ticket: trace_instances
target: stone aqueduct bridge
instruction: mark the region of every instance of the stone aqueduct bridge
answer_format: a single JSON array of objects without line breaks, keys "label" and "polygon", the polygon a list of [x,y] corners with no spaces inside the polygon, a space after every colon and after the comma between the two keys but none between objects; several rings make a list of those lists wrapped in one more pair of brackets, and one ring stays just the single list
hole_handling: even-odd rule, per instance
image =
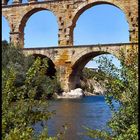
[{"label": "stone aqueduct bridge", "polygon": [[131,47],[135,48],[138,47],[138,43],[123,43],[119,44],[105,44],[99,45],[101,44],[95,45],[91,45],[75,46],[71,47],[71,46],[62,47],[44,48],[24,48],[23,51],[25,54],[26,55],[32,55],[45,56],[49,58],[53,63],[58,74],[57,76],[58,76],[62,87],[64,91],[68,91],[77,87],[80,83],[80,74],[87,63],[93,58],[99,55],[104,54],[112,54],[118,58],[119,60],[119,50],[123,50],[127,55],[127,50],[131,48]]},{"label": "stone aqueduct bridge", "polygon": [[[47,10],[51,11],[56,17],[58,25],[58,47],[48,48],[42,48],[22,49],[26,55],[34,54],[46,56],[51,59],[54,64],[61,82],[63,90],[67,91],[76,87],[79,83],[79,75],[81,71],[84,67],[87,62],[96,56],[101,54],[108,53],[114,54],[115,56],[119,57],[118,51],[122,48],[127,52],[128,47],[136,47],[139,45],[134,42],[138,42],[138,0],[43,0],[45,1],[30,0],[26,3],[22,3],[22,0],[13,0],[13,2],[10,6],[8,3],[9,0],[2,0],[2,14],[7,20],[9,24],[10,30],[10,42],[14,43],[14,44],[24,48],[24,30],[27,22],[30,17],[31,16],[38,11]],[[100,4],[109,4],[114,6],[120,9],[124,12],[126,19],[129,25],[129,38],[130,44],[111,44],[101,45],[77,46],[73,46],[73,32],[77,21],[80,15],[86,10],[94,6]]]},{"label": "stone aqueduct bridge", "polygon": [[2,0],[2,15],[6,18],[9,23],[10,29],[10,39],[12,43],[19,44],[22,48],[24,45],[24,29],[26,25],[26,23],[30,17],[31,16],[38,11],[47,10],[51,11],[56,17],[58,25],[58,46],[72,46],[73,44],[73,34],[74,28],[79,17],[84,11],[96,5],[103,4],[107,4],[112,5],[120,9],[125,15],[127,21],[129,25],[130,42],[136,42],[138,39],[138,0],[44,0],[40,1],[36,0],[30,0],[26,3],[22,3],[22,0],[12,0],[13,2],[11,5],[7,4],[9,0]]}]

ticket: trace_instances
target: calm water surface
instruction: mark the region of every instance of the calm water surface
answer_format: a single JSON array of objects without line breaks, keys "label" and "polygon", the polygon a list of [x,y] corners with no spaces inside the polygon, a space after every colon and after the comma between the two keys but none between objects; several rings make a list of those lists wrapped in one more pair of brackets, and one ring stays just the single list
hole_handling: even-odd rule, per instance
[{"label": "calm water surface", "polygon": [[[49,128],[49,133],[51,136],[55,135],[57,131],[61,131],[59,130],[61,129],[63,124],[67,123],[69,125],[69,129],[66,131],[65,140],[94,140],[81,134],[86,130],[81,126],[85,126],[94,129],[107,129],[106,125],[107,121],[111,118],[111,113],[110,109],[106,103],[105,104],[105,100],[103,96],[89,96],[81,99],[60,99],[56,101],[52,102],[51,107],[50,105],[49,110],[56,110],[56,115],[54,115],[47,123]],[[42,129],[40,128],[39,128],[39,124],[37,129]]]}]

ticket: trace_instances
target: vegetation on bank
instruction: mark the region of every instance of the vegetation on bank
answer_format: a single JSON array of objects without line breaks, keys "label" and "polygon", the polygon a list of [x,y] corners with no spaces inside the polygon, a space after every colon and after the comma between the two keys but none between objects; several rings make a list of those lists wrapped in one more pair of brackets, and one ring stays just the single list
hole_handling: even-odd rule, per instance
[{"label": "vegetation on bank", "polygon": [[102,71],[99,69],[96,71],[92,69],[88,68],[85,67],[82,72],[80,77],[81,87],[84,91],[85,93],[88,92],[92,95],[92,94],[97,95],[101,95],[99,94],[103,95],[105,94],[104,79],[105,81],[104,77],[106,73]]},{"label": "vegetation on bank", "polygon": [[[44,59],[36,58],[36,59],[32,56],[25,57],[21,50],[10,45],[4,40],[2,47],[2,139],[5,140],[55,140],[62,140],[63,134],[59,133],[53,137],[49,137],[48,134],[47,128],[44,129],[41,134],[37,135],[35,133],[33,126],[36,122],[50,119],[54,112],[47,111],[48,101],[45,99],[53,95],[51,94],[60,90],[60,85],[56,78],[57,77],[50,77],[46,75],[46,70],[48,67],[48,61],[45,57]],[[138,140],[138,61],[137,56],[138,58],[137,50],[136,52],[134,48],[127,53],[129,54],[125,60],[125,54],[121,53],[120,59],[122,68],[119,69],[113,65],[111,61],[106,58],[100,58],[98,62],[100,63],[100,72],[94,74],[95,78],[100,81],[104,80],[104,85],[107,91],[106,99],[111,109],[113,114],[112,118],[108,123],[109,128],[110,126],[110,131],[102,130],[93,130],[89,128],[85,128],[87,129],[86,135],[92,138],[99,138],[105,140]],[[119,110],[115,110],[112,101],[114,99],[121,103]],[[89,71],[85,72],[85,77],[89,78],[93,77],[93,73]]]},{"label": "vegetation on bank", "polygon": [[48,66],[47,59],[43,59],[37,58],[36,59],[32,56],[25,57],[21,50],[9,44],[5,41],[3,41],[2,50],[2,139],[5,140],[36,140],[54,140],[61,139],[62,134],[58,134],[54,137],[49,137],[48,135],[47,128],[44,129],[40,135],[36,135],[33,126],[36,122],[45,120],[46,121],[51,118],[54,113],[47,110],[48,103],[45,97],[49,97],[61,87],[55,77],[51,78],[45,75]]},{"label": "vegetation on bank", "polygon": [[[99,64],[100,62],[100,70],[107,74],[103,75],[105,76],[100,76],[103,78],[105,87],[106,89],[106,100],[110,107],[112,111],[112,117],[108,123],[108,127],[109,125],[110,131],[102,130],[93,130],[89,128],[85,128],[87,129],[86,135],[92,138],[97,138],[105,140],[138,140],[138,53],[136,48],[132,48],[127,51],[127,55],[126,57],[125,51],[120,51],[120,54],[121,68],[115,67],[115,65],[105,57],[101,57],[98,61]],[[114,99],[120,103],[120,107],[117,111],[113,105],[113,101]]]}]

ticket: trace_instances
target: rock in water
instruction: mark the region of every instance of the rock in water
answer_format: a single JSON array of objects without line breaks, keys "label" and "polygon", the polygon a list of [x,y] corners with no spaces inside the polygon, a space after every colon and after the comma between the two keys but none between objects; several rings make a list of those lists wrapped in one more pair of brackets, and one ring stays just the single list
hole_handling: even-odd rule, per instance
[{"label": "rock in water", "polygon": [[63,92],[62,95],[57,97],[58,98],[80,98],[84,96],[83,90],[81,88],[77,88],[77,89],[72,90],[69,92]]}]

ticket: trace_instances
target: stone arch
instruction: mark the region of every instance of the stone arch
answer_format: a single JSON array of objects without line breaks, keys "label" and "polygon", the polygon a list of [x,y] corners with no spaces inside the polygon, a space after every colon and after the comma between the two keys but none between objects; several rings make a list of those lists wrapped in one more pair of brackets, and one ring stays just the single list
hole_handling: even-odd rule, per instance
[{"label": "stone arch", "polygon": [[41,59],[46,58],[48,59],[48,67],[46,71],[46,75],[50,77],[50,78],[54,78],[52,77],[56,75],[56,70],[55,65],[51,59],[45,55],[41,54],[34,53],[32,54],[35,58],[40,57]]},{"label": "stone arch", "polygon": [[10,20],[7,15],[6,16],[3,12],[2,14],[2,18],[3,16],[6,20],[10,29],[11,32],[13,28],[13,26],[10,22]]},{"label": "stone arch", "polygon": [[40,8],[35,8],[31,9],[25,13],[20,22],[19,26],[20,38],[19,36],[21,44],[23,47],[24,45],[24,30],[27,22],[30,17],[34,14],[41,11],[47,11],[52,12],[55,17],[56,17],[56,22],[57,20],[58,22],[57,17],[54,12],[48,9],[43,7],[38,7]]},{"label": "stone arch", "polygon": [[83,13],[90,8],[97,5],[106,4],[114,6],[120,9],[124,14],[126,18],[127,23],[128,21],[129,30],[131,25],[130,24],[130,23],[127,11],[126,12],[125,6],[120,4],[116,2],[117,3],[113,2],[115,1],[111,2],[108,0],[104,1],[100,1],[90,2],[88,4],[86,3],[80,4],[76,10],[74,11],[73,18],[71,23],[72,25],[70,27],[70,35],[72,38],[73,41],[73,35],[74,29],[76,25],[76,23],[81,14]]},{"label": "stone arch", "polygon": [[69,89],[70,90],[80,87],[80,76],[82,72],[82,71],[87,63],[91,60],[91,59],[104,54],[110,54],[114,56],[119,60],[119,56],[114,53],[110,52],[100,51],[96,51],[98,52],[90,52],[85,54],[80,57],[74,62],[72,66],[72,70],[69,76],[68,83],[70,84],[68,85]]},{"label": "stone arch", "polygon": [[[2,19],[2,22],[3,22],[3,20],[5,20],[7,24],[7,25],[5,25],[9,27],[9,35],[8,36],[10,37],[10,33],[12,28],[10,23],[7,17],[2,15],[2,18],[4,18],[4,19]],[[3,35],[3,27],[2,27],[2,35]],[[7,40],[9,43],[10,39],[9,40]],[[2,25],[3,26],[3,25]]]}]

